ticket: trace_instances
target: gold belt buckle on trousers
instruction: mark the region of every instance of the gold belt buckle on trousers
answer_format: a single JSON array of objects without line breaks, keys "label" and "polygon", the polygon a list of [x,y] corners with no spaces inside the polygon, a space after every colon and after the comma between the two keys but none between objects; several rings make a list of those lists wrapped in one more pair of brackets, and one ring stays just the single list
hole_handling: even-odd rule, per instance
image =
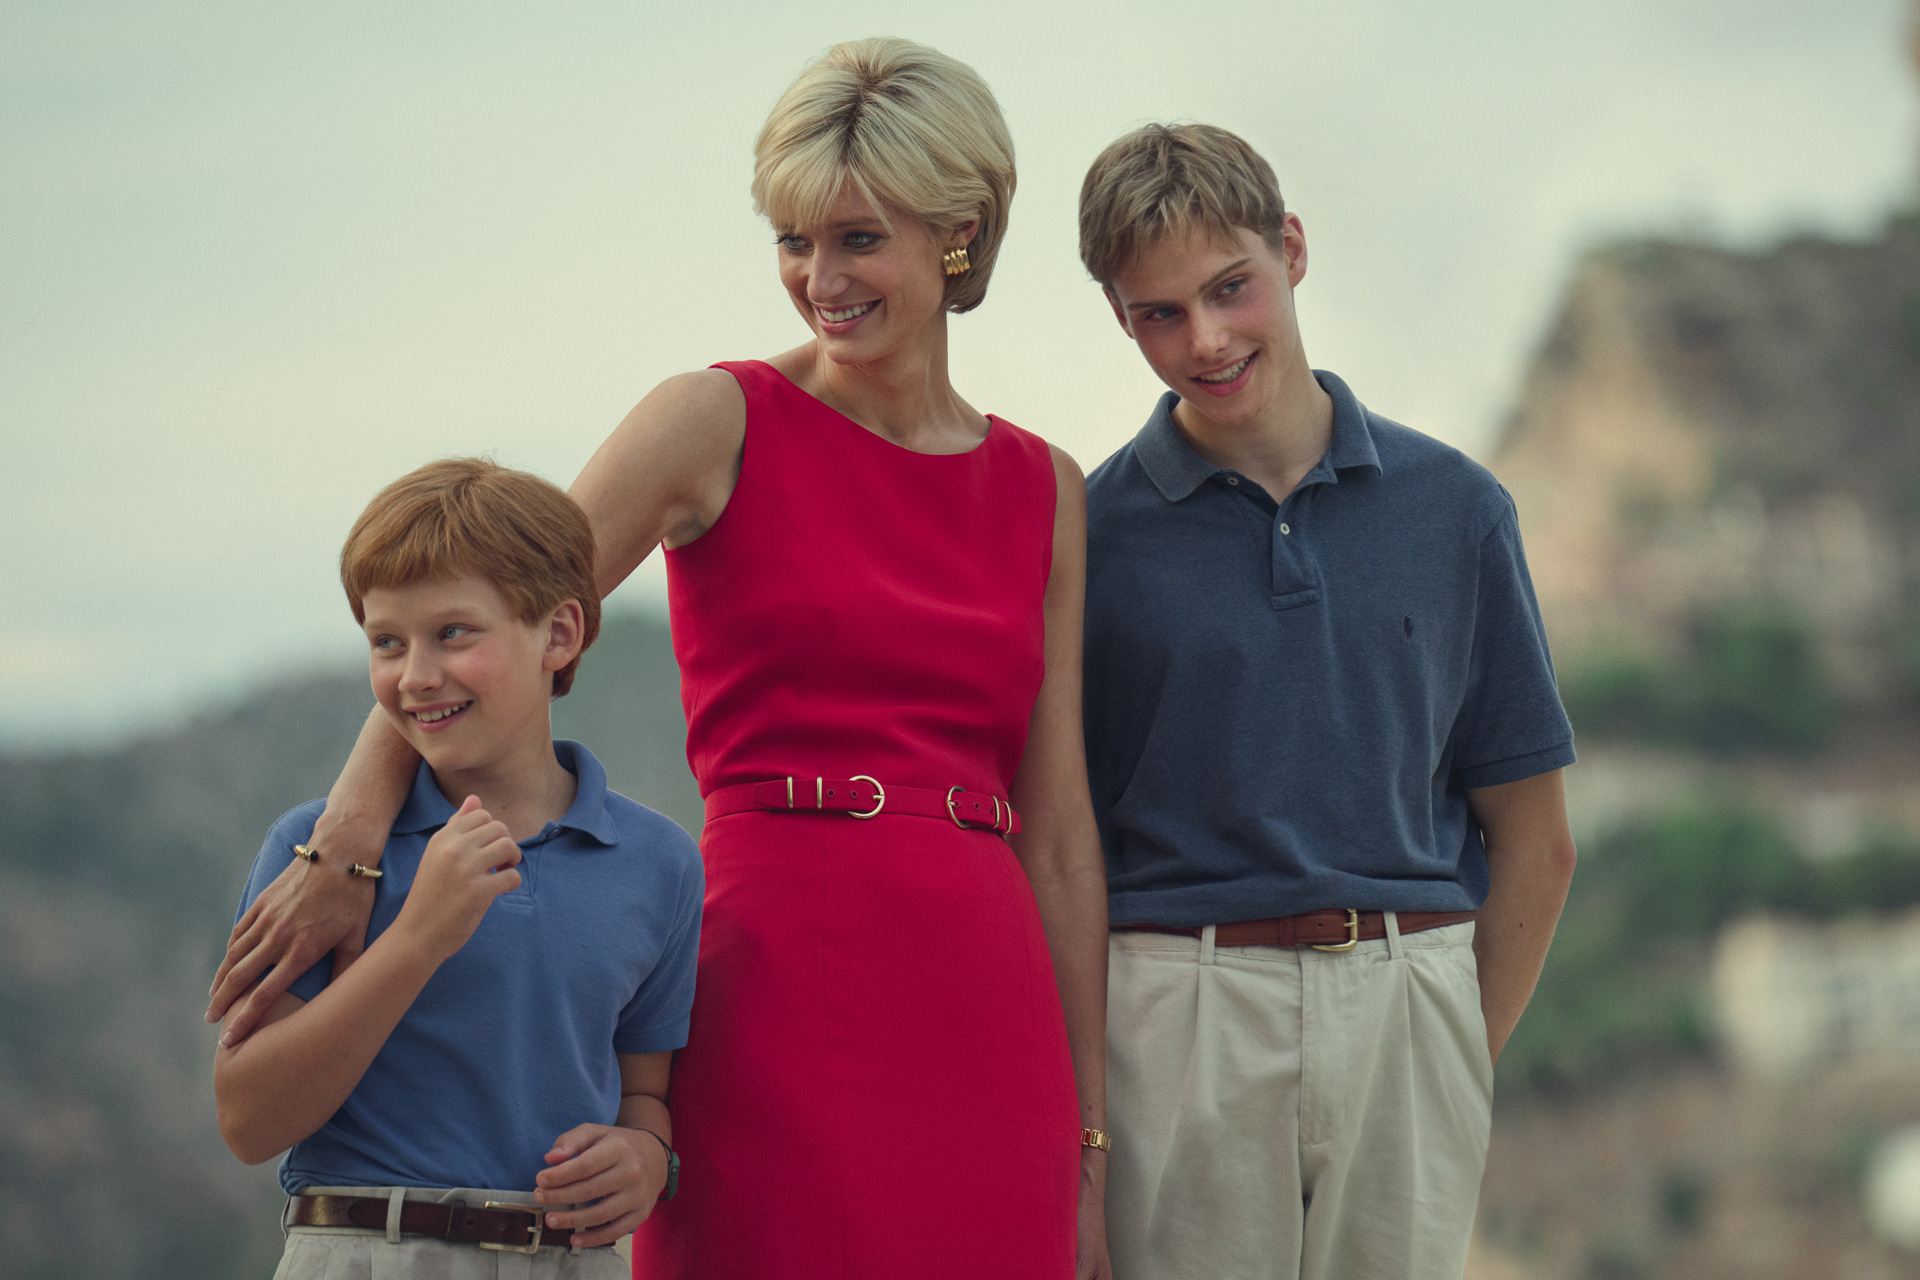
[{"label": "gold belt buckle on trousers", "polygon": [[1359,929],[1358,910],[1348,908],[1346,912],[1348,918],[1346,926],[1348,933],[1347,941],[1336,944],[1308,944],[1316,951],[1336,953],[1348,952],[1356,948],[1359,940]]}]

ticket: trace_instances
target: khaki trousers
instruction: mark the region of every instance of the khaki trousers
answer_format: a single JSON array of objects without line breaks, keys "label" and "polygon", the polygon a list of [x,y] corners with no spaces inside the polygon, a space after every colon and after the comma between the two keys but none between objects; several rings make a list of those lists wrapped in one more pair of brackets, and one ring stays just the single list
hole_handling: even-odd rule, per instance
[{"label": "khaki trousers", "polygon": [[1401,937],[1389,913],[1389,936],[1343,953],[1272,947],[1214,947],[1212,928],[1201,939],[1124,930],[1111,936],[1108,1026],[1108,1120],[1113,1142],[1108,1174],[1107,1227],[1115,1280],[1455,1280],[1463,1273],[1490,1133],[1491,1073],[1469,922]]},{"label": "khaki trousers", "polygon": [[[274,1280],[629,1280],[628,1263],[610,1247],[583,1249],[545,1247],[532,1254],[488,1250],[470,1242],[457,1244],[430,1237],[339,1227],[292,1227]],[[532,1204],[532,1193],[475,1189],[328,1187],[307,1187],[308,1194],[339,1194],[389,1199],[395,1190],[403,1190],[405,1200],[441,1203],[457,1198],[477,1206],[489,1200]]]}]

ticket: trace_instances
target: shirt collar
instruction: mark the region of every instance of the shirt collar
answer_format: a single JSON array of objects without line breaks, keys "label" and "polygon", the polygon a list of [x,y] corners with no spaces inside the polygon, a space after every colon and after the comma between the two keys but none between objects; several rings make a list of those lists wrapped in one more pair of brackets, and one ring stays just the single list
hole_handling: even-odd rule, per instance
[{"label": "shirt collar", "polygon": [[[1224,471],[1200,456],[1184,438],[1174,421],[1173,412],[1181,397],[1170,390],[1163,395],[1146,424],[1135,437],[1134,450],[1146,472],[1169,502],[1179,502],[1192,495],[1203,483]],[[1382,468],[1372,439],[1365,408],[1342,380],[1332,373],[1315,370],[1314,377],[1333,402],[1332,436],[1327,452],[1302,481],[1302,485],[1319,482],[1338,483],[1340,471],[1367,467],[1377,474]]]},{"label": "shirt collar", "polygon": [[[606,804],[608,792],[604,768],[593,754],[577,742],[556,739],[553,744],[557,761],[577,778],[574,802],[554,826],[576,830],[607,846],[617,844],[618,836]],[[413,834],[434,830],[444,825],[457,811],[441,792],[427,763],[423,759],[418,767],[411,792],[392,828],[393,834]]]}]

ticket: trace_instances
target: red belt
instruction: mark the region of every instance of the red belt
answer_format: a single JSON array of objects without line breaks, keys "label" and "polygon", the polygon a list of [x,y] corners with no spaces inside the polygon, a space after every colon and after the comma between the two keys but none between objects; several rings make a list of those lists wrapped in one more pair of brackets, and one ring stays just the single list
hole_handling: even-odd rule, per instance
[{"label": "red belt", "polygon": [[1021,830],[1020,820],[1009,803],[990,794],[968,791],[957,785],[945,791],[884,784],[869,776],[859,775],[851,779],[789,777],[766,782],[738,784],[716,789],[705,797],[706,818],[710,821],[726,815],[757,810],[842,813],[860,820],[887,814],[950,820],[961,829],[982,829],[1009,836]]},{"label": "red belt", "polygon": [[[1322,950],[1348,950],[1360,941],[1383,939],[1386,935],[1384,912],[1343,909],[1326,909],[1279,918],[1222,923],[1215,927],[1215,946],[1309,946]],[[1397,914],[1398,933],[1405,935],[1473,920],[1477,911],[1448,912],[1401,912]],[[1201,927],[1177,927],[1143,923],[1115,927],[1115,931],[1141,931],[1202,937]]]}]

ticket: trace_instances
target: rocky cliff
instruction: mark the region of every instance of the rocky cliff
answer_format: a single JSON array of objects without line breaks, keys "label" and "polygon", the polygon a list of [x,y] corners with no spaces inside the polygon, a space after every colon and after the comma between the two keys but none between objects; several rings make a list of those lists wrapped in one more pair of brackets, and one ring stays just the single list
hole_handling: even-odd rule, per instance
[{"label": "rocky cliff", "polygon": [[1836,694],[1857,707],[1905,696],[1914,688],[1920,596],[1920,216],[1890,220],[1880,237],[1858,244],[1803,237],[1757,253],[1677,241],[1645,241],[1597,251],[1579,264],[1530,370],[1492,465],[1516,498],[1541,600],[1558,649],[1571,658],[1602,644],[1671,653],[1699,619],[1724,605],[1771,600],[1804,617],[1817,638],[1821,665]]}]

